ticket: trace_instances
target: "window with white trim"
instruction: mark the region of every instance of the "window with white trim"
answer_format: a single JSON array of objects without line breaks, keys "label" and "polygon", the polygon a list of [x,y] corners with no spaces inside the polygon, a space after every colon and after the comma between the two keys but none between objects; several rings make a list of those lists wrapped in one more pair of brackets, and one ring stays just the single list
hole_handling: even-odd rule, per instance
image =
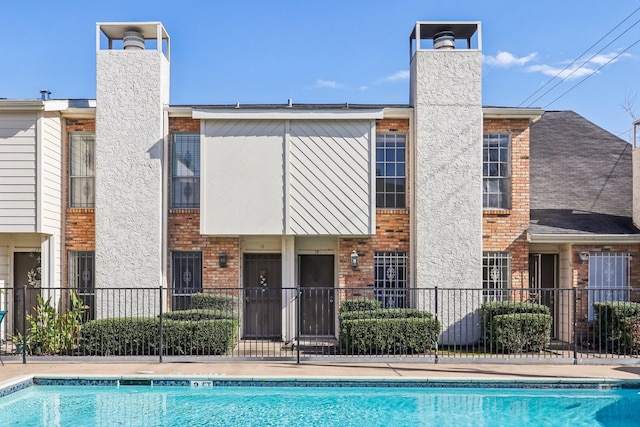
[{"label": "window with white trim", "polygon": [[510,145],[510,135],[506,133],[486,133],[483,137],[483,207],[486,209],[510,209],[511,205],[511,176]]},{"label": "window with white trim", "polygon": [[376,136],[376,207],[384,209],[406,209],[406,135],[398,133],[378,133]]},{"label": "window with white trim", "polygon": [[95,285],[94,281],[95,273],[95,255],[94,251],[68,251],[68,287],[76,292],[78,296],[86,307],[83,320],[91,320],[95,318]]},{"label": "window with white trim", "polygon": [[508,300],[508,293],[507,289],[511,286],[511,254],[508,252],[492,252],[488,251],[483,253],[483,263],[482,267],[483,273],[483,277],[484,301],[503,301]]},{"label": "window with white trim", "polygon": [[202,292],[203,288],[202,281],[202,252],[196,251],[173,251],[171,255],[171,267],[172,309],[175,310],[187,309],[191,308],[191,298],[192,294]]},{"label": "window with white trim", "polygon": [[588,277],[589,299],[588,319],[591,321],[595,320],[595,312],[593,306],[595,302],[618,301],[629,301],[629,254],[625,252],[589,252],[589,273]]},{"label": "window with white trim", "polygon": [[69,133],[69,207],[74,208],[94,208],[95,204],[95,135],[92,133]]},{"label": "window with white trim", "polygon": [[374,257],[374,288],[375,298],[382,303],[384,308],[406,308],[408,303],[407,296],[407,256],[406,252],[375,252]]},{"label": "window with white trim", "polygon": [[172,138],[171,199],[171,208],[196,209],[200,207],[200,135],[195,133],[173,133]]}]

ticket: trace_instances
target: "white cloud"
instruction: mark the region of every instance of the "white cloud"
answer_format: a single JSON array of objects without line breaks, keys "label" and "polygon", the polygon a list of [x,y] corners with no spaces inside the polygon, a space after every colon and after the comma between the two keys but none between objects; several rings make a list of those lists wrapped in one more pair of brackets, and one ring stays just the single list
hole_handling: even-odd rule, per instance
[{"label": "white cloud", "polygon": [[609,53],[596,55],[593,59],[592,57],[589,62],[599,65],[604,65],[608,63],[613,63],[617,62],[620,58],[625,57],[630,57],[630,54],[624,53],[620,55],[614,52]]},{"label": "white cloud", "polygon": [[325,88],[331,88],[335,89],[341,87],[341,85],[335,81],[331,80],[327,80],[319,79],[316,82],[316,87]]},{"label": "white cloud", "polygon": [[563,79],[574,79],[586,76],[594,73],[597,70],[588,66],[577,67],[573,67],[565,69],[548,65],[533,65],[528,67],[526,71],[533,72],[540,72],[546,75],[554,77],[556,76]]},{"label": "white cloud", "polygon": [[526,56],[518,58],[509,52],[503,51],[498,51],[497,55],[493,56],[489,55],[484,57],[484,62],[489,65],[499,67],[503,67],[522,66],[533,60],[537,55],[536,51]]},{"label": "white cloud", "polygon": [[360,85],[359,90],[364,91],[368,90],[369,88],[368,86],[364,85],[362,86],[361,87]]},{"label": "white cloud", "polygon": [[391,75],[387,76],[382,79],[381,78],[381,82],[391,82],[401,80],[408,80],[410,76],[410,72],[407,70],[401,70]]}]

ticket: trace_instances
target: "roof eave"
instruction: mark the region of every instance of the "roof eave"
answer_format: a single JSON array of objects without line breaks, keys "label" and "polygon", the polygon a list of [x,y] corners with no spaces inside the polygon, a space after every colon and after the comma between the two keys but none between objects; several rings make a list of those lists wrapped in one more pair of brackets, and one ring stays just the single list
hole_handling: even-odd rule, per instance
[{"label": "roof eave", "polygon": [[640,234],[571,234],[567,233],[563,234],[533,234],[529,233],[529,243],[568,244],[640,244]]},{"label": "roof eave", "polygon": [[482,107],[484,118],[515,118],[528,119],[534,121],[538,120],[544,112],[544,109],[538,108],[521,108],[499,107]]}]

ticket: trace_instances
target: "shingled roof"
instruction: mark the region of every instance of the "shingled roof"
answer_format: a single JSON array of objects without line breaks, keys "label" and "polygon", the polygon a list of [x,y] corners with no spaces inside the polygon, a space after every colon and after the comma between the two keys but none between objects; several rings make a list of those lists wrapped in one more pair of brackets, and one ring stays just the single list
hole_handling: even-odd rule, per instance
[{"label": "shingled roof", "polygon": [[631,145],[572,111],[548,111],[531,127],[530,142],[531,210],[531,224],[529,230],[530,234],[636,234],[640,233],[632,224],[632,149]]}]

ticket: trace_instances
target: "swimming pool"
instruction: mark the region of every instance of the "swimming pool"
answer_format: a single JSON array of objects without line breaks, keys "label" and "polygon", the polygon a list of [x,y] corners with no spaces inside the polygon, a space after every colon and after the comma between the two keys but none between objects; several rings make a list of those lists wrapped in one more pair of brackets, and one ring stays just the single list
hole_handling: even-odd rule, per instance
[{"label": "swimming pool", "polygon": [[36,385],[41,384],[72,384],[69,380],[36,380],[34,384],[0,398],[0,417],[3,426],[338,426],[412,426],[427,425],[450,426],[567,426],[621,426],[640,425],[637,409],[640,405],[640,389],[626,385],[598,384],[558,384],[532,383],[525,384],[501,383],[471,384],[475,387],[462,387],[463,382],[430,384],[423,382],[382,382],[351,381],[347,382],[245,381],[192,381],[106,380],[102,382],[75,380],[88,385]]}]

